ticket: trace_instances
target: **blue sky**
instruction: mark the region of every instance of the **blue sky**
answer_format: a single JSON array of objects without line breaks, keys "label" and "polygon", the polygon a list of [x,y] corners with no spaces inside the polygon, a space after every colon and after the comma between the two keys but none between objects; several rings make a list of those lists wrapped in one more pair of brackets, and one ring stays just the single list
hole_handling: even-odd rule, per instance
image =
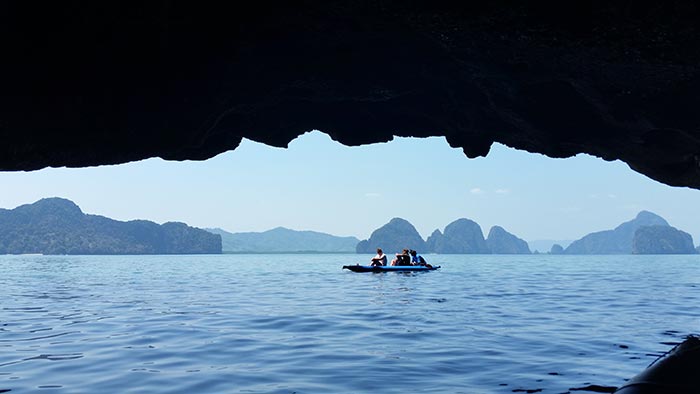
[{"label": "blue sky", "polygon": [[486,236],[491,226],[498,225],[528,241],[543,239],[576,239],[590,232],[608,229],[633,218],[642,209],[662,215],[674,226],[691,234],[696,245],[700,242],[700,223],[698,215],[700,191],[666,186],[636,173],[620,162],[610,162],[584,155],[566,159],[553,159],[496,145],[486,158],[469,159],[458,149],[451,149],[443,138],[414,139],[398,138],[390,143],[345,148],[321,132],[311,132],[292,141],[288,149],[273,148],[245,140],[238,149],[202,162],[170,162],[154,159],[120,165],[77,169],[48,169],[25,173],[0,172],[0,208],[11,208],[46,197],[57,196],[73,199],[86,213],[98,214],[121,220],[146,219],[158,222],[181,221],[197,227],[220,227],[229,231],[263,231],[277,226],[367,238],[371,232],[394,217],[402,217],[413,223],[424,238],[457,218],[466,217],[479,223]]}]

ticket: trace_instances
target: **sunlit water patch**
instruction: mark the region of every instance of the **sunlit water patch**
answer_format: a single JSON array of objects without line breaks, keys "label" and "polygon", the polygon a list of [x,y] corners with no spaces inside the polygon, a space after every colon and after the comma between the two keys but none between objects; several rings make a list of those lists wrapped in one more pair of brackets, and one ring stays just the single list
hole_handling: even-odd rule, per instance
[{"label": "sunlit water patch", "polygon": [[590,385],[619,386],[688,334],[700,332],[699,256],[425,256],[444,267],[435,272],[404,274],[353,273],[339,269],[366,257],[353,255],[226,255],[222,256],[111,256],[87,257],[0,256],[2,299],[0,306],[0,389],[13,392],[228,393],[499,393],[522,392],[562,393]]}]

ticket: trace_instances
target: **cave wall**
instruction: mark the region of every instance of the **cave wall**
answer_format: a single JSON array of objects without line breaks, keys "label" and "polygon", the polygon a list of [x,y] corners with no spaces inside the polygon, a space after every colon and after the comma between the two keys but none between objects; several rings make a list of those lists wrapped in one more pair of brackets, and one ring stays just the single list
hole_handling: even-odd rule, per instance
[{"label": "cave wall", "polygon": [[174,160],[204,159],[237,147],[243,137],[274,146],[285,146],[299,134],[318,128],[346,146],[388,141],[394,136],[444,136],[452,147],[461,147],[469,158],[486,155],[493,142],[558,158],[587,153],[608,160],[623,160],[638,172],[670,185],[700,188],[700,72],[699,7],[693,1],[643,2],[563,2],[557,5],[509,1],[471,2],[441,1],[321,1],[206,4],[164,1],[129,4],[117,2],[4,2],[0,7],[0,87],[0,170],[12,171],[64,166],[75,167],[120,163],[152,157]]}]

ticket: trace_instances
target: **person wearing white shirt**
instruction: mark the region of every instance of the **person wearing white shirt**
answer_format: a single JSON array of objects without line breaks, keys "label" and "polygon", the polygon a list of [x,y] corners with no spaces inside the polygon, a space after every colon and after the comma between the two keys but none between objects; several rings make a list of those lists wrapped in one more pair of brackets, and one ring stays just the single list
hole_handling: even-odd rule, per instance
[{"label": "person wearing white shirt", "polygon": [[383,252],[381,248],[377,248],[377,255],[370,260],[372,261],[371,266],[386,266],[387,264],[387,258],[385,254]]}]

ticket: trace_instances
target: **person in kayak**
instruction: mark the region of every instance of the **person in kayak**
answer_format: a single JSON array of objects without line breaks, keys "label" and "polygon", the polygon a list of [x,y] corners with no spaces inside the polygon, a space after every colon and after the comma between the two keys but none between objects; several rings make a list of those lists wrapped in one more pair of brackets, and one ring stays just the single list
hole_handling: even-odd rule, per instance
[{"label": "person in kayak", "polygon": [[377,255],[371,259],[371,266],[386,266],[387,264],[387,257],[383,252],[381,248],[377,248]]},{"label": "person in kayak", "polygon": [[424,258],[420,255],[417,255],[417,252],[414,250],[410,250],[411,260],[411,264],[415,266],[424,266],[432,269],[432,265],[428,264]]},{"label": "person in kayak", "polygon": [[408,250],[409,249],[402,249],[404,250],[400,253],[396,253],[396,258],[392,260],[391,266],[406,266],[411,265],[410,260],[410,256]]}]

